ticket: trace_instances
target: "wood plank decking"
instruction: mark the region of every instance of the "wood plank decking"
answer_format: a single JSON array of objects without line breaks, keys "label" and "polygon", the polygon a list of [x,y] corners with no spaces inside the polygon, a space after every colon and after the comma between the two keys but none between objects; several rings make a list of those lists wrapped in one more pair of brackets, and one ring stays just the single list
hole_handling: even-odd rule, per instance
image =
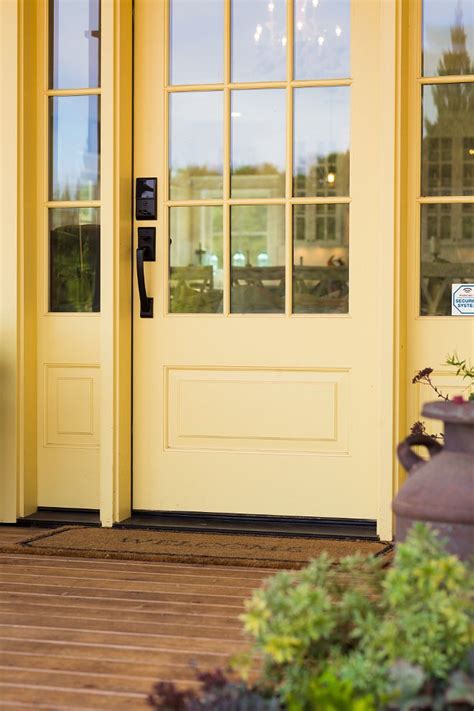
[{"label": "wood plank decking", "polygon": [[[241,568],[160,563],[100,560],[24,555],[14,552],[0,554],[0,710],[43,709],[50,711],[62,709],[146,709],[145,698],[156,680],[174,680],[187,686],[194,682],[193,664],[203,670],[225,665],[231,655],[247,648],[238,616],[243,611],[243,601],[273,571]],[[25,530],[0,526],[0,543],[12,543],[25,535]]]}]

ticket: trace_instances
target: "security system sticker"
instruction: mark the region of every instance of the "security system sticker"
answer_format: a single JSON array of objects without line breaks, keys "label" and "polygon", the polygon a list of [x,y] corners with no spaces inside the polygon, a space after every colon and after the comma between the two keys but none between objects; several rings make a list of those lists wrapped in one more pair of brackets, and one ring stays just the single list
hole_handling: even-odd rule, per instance
[{"label": "security system sticker", "polygon": [[474,316],[474,284],[461,284],[452,284],[451,314],[453,315]]}]

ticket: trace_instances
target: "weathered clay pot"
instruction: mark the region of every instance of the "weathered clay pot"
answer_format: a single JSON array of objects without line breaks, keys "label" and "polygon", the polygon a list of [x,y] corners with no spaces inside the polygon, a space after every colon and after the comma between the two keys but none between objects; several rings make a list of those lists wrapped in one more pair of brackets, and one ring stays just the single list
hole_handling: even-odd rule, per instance
[{"label": "weathered clay pot", "polygon": [[[426,404],[421,413],[428,418],[443,420],[445,424],[444,447],[426,435],[410,435],[398,447],[397,453],[400,461],[410,476],[393,501],[393,510],[397,517],[396,532],[396,541],[403,541],[413,521],[429,522],[449,543],[449,550],[466,560],[474,557],[474,402],[439,401]],[[411,450],[414,445],[426,446],[431,456],[427,462]]]}]

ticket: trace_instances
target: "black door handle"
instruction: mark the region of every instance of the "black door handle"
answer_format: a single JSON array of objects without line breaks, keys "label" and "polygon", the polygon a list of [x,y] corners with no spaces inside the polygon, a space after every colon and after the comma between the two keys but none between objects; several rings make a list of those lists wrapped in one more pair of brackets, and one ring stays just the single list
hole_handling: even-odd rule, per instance
[{"label": "black door handle", "polygon": [[144,262],[151,261],[155,261],[155,228],[138,228],[138,246],[136,252],[137,277],[140,301],[140,318],[153,318],[153,298],[147,295],[145,280],[144,266]]}]

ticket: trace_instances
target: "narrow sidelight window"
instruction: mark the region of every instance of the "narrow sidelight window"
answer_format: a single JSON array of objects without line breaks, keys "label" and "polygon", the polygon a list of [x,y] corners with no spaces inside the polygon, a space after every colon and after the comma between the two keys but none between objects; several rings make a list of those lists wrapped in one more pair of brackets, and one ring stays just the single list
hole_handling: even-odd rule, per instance
[{"label": "narrow sidelight window", "polygon": [[49,78],[48,95],[49,137],[48,213],[49,281],[48,310],[54,313],[81,312],[100,312],[100,65],[100,0],[49,0]]}]

